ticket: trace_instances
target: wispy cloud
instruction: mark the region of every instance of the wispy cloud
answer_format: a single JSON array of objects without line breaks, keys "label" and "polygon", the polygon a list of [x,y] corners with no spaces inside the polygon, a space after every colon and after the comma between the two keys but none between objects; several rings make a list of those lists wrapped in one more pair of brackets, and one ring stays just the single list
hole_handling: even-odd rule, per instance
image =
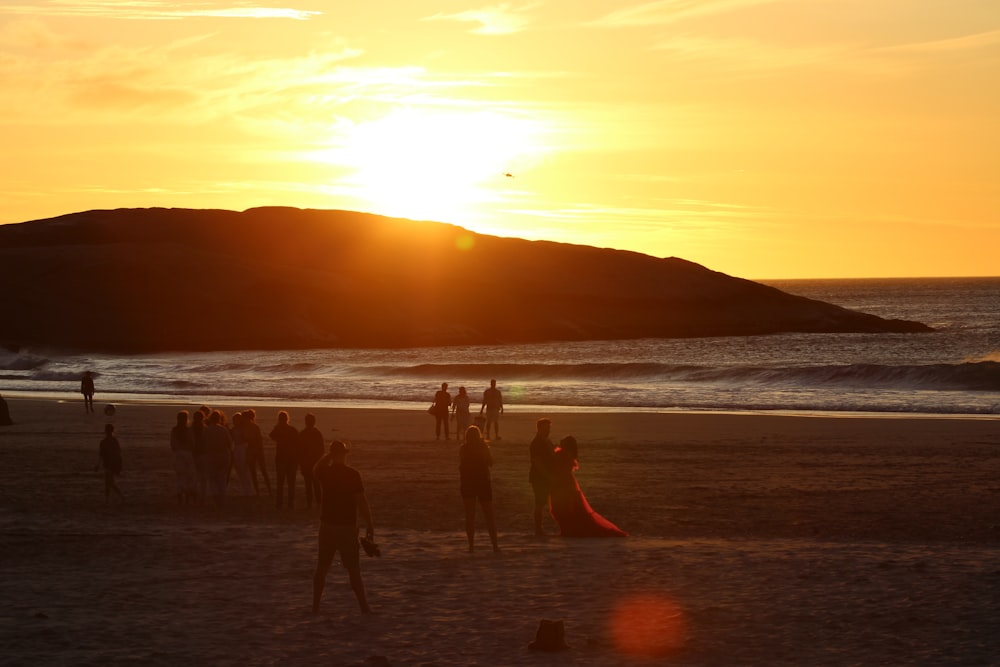
[{"label": "wispy cloud", "polygon": [[33,4],[16,4],[0,6],[0,15],[26,15],[38,18],[45,17],[87,17],[132,20],[176,20],[190,18],[282,19],[307,20],[323,12],[290,8],[247,6],[234,7],[222,3],[200,2],[168,2],[156,0],[41,0]]},{"label": "wispy cloud", "polygon": [[171,116],[182,111],[192,122],[242,113],[251,116],[264,109],[268,115],[276,105],[308,105],[332,92],[347,90],[365,75],[343,66],[343,62],[357,57],[362,52],[342,45],[338,50],[296,57],[249,60],[234,54],[198,55],[190,47],[208,37],[196,36],[158,46],[138,48],[109,47],[85,49],[76,44],[68,44],[57,34],[19,31],[12,35],[0,36],[10,42],[28,39],[43,40],[47,49],[61,49],[56,59],[0,58],[0,80],[5,81],[5,95],[0,100],[0,113],[19,118],[29,113],[36,122],[85,116],[93,120],[109,121],[138,114],[148,119]]},{"label": "wispy cloud", "polygon": [[745,39],[722,39],[690,35],[680,35],[659,41],[651,48],[661,51],[667,51],[677,60],[726,62],[726,70],[743,72],[754,71],[783,70],[799,67],[809,67],[824,64],[846,67],[853,61],[852,47],[835,44],[820,44],[809,46],[790,46]]},{"label": "wispy cloud", "polygon": [[1000,44],[1000,29],[986,32],[973,34],[952,38],[898,45],[878,49],[875,51],[887,53],[895,52],[906,53],[936,53],[966,51],[986,48]]},{"label": "wispy cloud", "polygon": [[721,239],[751,238],[760,230],[762,219],[766,225],[767,213],[751,208],[716,202],[675,200],[662,202],[651,202],[650,206],[611,206],[579,202],[553,207],[538,202],[539,206],[503,207],[505,229],[492,229],[485,225],[474,226],[478,232],[510,235],[513,231],[517,237],[540,240],[558,238],[569,228],[574,230],[573,242],[602,247],[630,248],[654,256],[683,256],[707,254],[706,248],[717,246]]},{"label": "wispy cloud", "polygon": [[0,25],[0,47],[33,49],[39,52],[65,50],[82,50],[89,49],[93,46],[85,40],[78,37],[60,34],[54,31],[42,21],[34,18],[16,18]]},{"label": "wispy cloud", "polygon": [[650,26],[668,24],[693,17],[718,14],[742,8],[776,3],[780,0],[658,0],[620,9],[610,13],[590,23],[595,26],[614,28]]},{"label": "wispy cloud", "polygon": [[538,5],[532,4],[515,7],[509,3],[503,3],[498,5],[454,13],[439,13],[425,18],[424,21],[454,21],[478,24],[471,32],[486,35],[503,35],[515,33],[523,30],[530,22],[529,13]]}]

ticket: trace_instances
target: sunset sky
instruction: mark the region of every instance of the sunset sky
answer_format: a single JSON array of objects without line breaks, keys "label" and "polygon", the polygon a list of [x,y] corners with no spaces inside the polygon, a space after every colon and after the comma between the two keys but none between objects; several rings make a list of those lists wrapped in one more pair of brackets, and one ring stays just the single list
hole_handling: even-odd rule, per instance
[{"label": "sunset sky", "polygon": [[356,210],[453,223],[484,233],[629,249],[657,256],[678,256],[730,274],[750,278],[1000,275],[1000,0],[559,0],[491,3],[472,0],[272,0],[6,0],[0,8],[0,223],[20,222],[90,209],[149,206],[239,209],[267,205]]}]

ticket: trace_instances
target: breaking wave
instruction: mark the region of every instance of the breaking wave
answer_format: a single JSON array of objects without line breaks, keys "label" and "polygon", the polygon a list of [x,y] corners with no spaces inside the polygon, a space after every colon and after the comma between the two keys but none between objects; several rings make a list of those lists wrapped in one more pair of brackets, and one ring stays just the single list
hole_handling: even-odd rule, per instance
[{"label": "breaking wave", "polygon": [[779,367],[678,365],[653,363],[596,363],[574,364],[559,363],[519,364],[423,364],[405,367],[370,367],[364,370],[374,375],[420,379],[459,378],[486,381],[492,378],[509,381],[627,381],[679,383],[698,383],[827,386],[935,390],[1000,391],[1000,362],[980,361],[954,364],[905,365],[859,364]]}]

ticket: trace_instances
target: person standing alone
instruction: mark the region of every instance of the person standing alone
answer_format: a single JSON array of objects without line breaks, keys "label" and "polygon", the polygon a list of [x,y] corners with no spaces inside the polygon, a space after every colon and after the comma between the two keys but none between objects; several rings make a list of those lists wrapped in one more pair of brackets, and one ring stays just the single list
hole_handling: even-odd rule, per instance
[{"label": "person standing alone", "polygon": [[93,399],[95,391],[94,377],[92,372],[88,370],[85,372],[81,381],[81,394],[83,395],[85,404],[85,411],[88,413],[94,413]]},{"label": "person standing alone", "polygon": [[118,440],[115,436],[115,429],[113,424],[107,423],[105,427],[105,437],[101,441],[99,447],[99,465],[104,471],[105,493],[105,503],[109,504],[112,493],[120,500],[124,498],[114,479],[121,474],[123,466],[121,448]]},{"label": "person standing alone", "polygon": [[348,573],[350,584],[363,614],[370,613],[364,583],[361,575],[358,518],[359,512],[366,524],[366,540],[374,541],[374,527],[369,503],[365,494],[361,475],[357,470],[346,465],[347,445],[341,441],[332,441],[328,451],[316,464],[314,471],[315,478],[322,487],[321,516],[318,538],[319,545],[317,566],[314,574],[313,593],[313,612],[318,614],[327,575],[335,555],[339,552],[341,561]]},{"label": "person standing alone", "polygon": [[470,425],[465,432],[465,440],[459,450],[460,466],[460,491],[465,511],[465,524],[469,553],[474,551],[476,502],[481,505],[494,552],[499,552],[498,540],[493,509],[493,498],[490,469],[493,465],[492,454],[478,427]]},{"label": "person standing alone", "polygon": [[489,439],[490,427],[492,425],[496,441],[500,440],[499,429],[499,424],[500,416],[503,412],[503,407],[502,394],[496,387],[496,380],[492,379],[490,383],[490,388],[484,391],[482,405],[480,411],[481,416],[484,410],[486,411],[484,435],[487,440]]}]

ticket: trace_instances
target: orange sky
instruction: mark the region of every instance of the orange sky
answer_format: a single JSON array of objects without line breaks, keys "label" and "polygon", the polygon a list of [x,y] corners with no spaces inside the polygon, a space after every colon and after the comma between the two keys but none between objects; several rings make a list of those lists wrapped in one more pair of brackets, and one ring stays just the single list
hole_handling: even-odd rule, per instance
[{"label": "orange sky", "polygon": [[0,8],[0,166],[0,223],[17,222],[89,209],[152,206],[242,209],[264,205],[356,210],[451,222],[484,233],[606,246],[687,259],[733,275],[751,278],[999,275],[1000,263],[1000,3],[996,0],[722,0],[465,2],[412,0],[337,3],[324,0],[229,1],[199,0],[7,0]]}]

